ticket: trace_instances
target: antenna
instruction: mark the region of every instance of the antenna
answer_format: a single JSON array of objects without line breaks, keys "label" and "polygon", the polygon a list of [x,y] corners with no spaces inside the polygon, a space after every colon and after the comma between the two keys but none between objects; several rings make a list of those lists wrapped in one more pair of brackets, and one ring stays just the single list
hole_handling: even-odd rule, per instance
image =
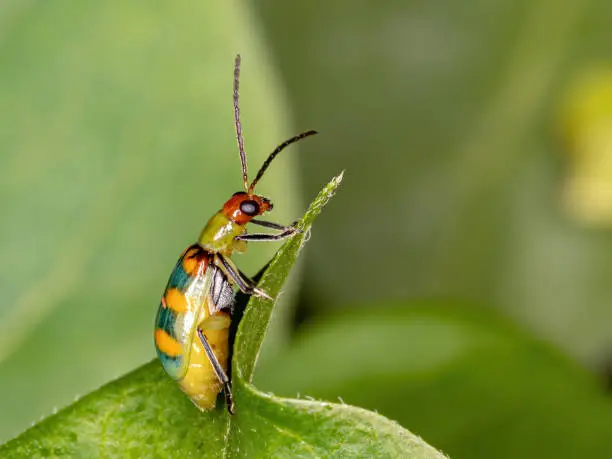
[{"label": "antenna", "polygon": [[[272,161],[281,151],[291,144],[296,142],[304,138],[318,133],[314,130],[310,130],[297,135],[287,140],[278,146],[269,156],[265,161],[261,167],[252,183],[248,186],[247,191],[250,195],[252,193],[254,188],[257,183],[262,177]],[[246,171],[245,176],[246,178]]]},{"label": "antenna", "polygon": [[240,119],[239,96],[239,82],[241,58],[240,54],[237,54],[235,60],[233,94],[233,101],[235,121],[236,135],[238,145],[242,168],[243,181],[245,190],[249,189],[248,183],[247,160],[244,148],[244,141],[242,133],[242,129]]}]

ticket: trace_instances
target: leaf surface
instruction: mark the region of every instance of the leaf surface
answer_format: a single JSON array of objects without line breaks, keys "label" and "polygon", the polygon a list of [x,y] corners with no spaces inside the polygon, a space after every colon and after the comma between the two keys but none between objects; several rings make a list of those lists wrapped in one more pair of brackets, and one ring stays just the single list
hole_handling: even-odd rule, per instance
[{"label": "leaf surface", "polygon": [[561,459],[606,457],[612,448],[612,402],[600,383],[585,370],[547,344],[537,341],[521,330],[509,325],[506,319],[485,309],[467,310],[450,301],[421,301],[377,302],[369,308],[340,311],[324,320],[314,320],[302,329],[289,348],[258,368],[255,384],[261,388],[285,396],[315,397],[324,400],[337,401],[339,397],[346,402],[379,412],[416,431],[452,457],[489,458],[493,457],[501,459],[551,457]]},{"label": "leaf surface", "polygon": [[[257,359],[274,307],[274,302],[252,297],[247,305],[237,333],[232,367],[236,414],[230,417],[221,402],[214,411],[202,413],[195,408],[163,372],[157,362],[153,362],[93,393],[54,416],[50,417],[0,448],[1,457],[43,457],[51,455],[84,456],[134,456],[181,457],[191,454],[203,457],[391,457],[438,458],[444,456],[398,424],[372,412],[342,404],[278,398],[258,391],[250,384]],[[313,220],[317,217],[340,183],[342,176],[337,176],[320,192],[297,226],[304,231],[287,241],[274,257],[263,274],[259,286],[274,298],[279,294],[310,230]]]}]

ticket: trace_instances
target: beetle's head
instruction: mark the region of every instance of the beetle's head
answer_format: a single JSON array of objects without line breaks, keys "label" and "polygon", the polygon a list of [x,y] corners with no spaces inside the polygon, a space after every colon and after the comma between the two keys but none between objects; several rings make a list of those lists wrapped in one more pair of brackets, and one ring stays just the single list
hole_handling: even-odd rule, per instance
[{"label": "beetle's head", "polygon": [[241,191],[234,194],[224,205],[221,212],[226,215],[229,219],[238,224],[241,225],[248,223],[251,219],[263,214],[268,211],[272,210],[273,205],[268,198],[254,194]]}]

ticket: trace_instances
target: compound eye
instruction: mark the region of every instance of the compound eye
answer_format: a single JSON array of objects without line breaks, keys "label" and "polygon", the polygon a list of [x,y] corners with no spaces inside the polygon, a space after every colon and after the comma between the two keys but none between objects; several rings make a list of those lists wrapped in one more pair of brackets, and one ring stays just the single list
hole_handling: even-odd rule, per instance
[{"label": "compound eye", "polygon": [[240,204],[240,208],[241,212],[249,216],[255,216],[259,214],[260,210],[259,206],[257,202],[253,200],[245,200]]}]

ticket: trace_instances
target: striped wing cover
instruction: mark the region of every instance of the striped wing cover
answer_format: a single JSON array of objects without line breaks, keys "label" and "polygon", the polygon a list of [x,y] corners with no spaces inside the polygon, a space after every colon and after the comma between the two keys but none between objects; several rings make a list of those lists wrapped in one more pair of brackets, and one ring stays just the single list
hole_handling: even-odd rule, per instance
[{"label": "striped wing cover", "polygon": [[171,274],[158,310],[155,326],[155,343],[158,356],[166,372],[175,380],[179,380],[185,375],[188,366],[192,342],[194,338],[196,326],[210,314],[209,308],[211,280],[216,269],[212,270],[210,265],[211,255],[198,245],[193,245],[187,249],[179,259]]}]

